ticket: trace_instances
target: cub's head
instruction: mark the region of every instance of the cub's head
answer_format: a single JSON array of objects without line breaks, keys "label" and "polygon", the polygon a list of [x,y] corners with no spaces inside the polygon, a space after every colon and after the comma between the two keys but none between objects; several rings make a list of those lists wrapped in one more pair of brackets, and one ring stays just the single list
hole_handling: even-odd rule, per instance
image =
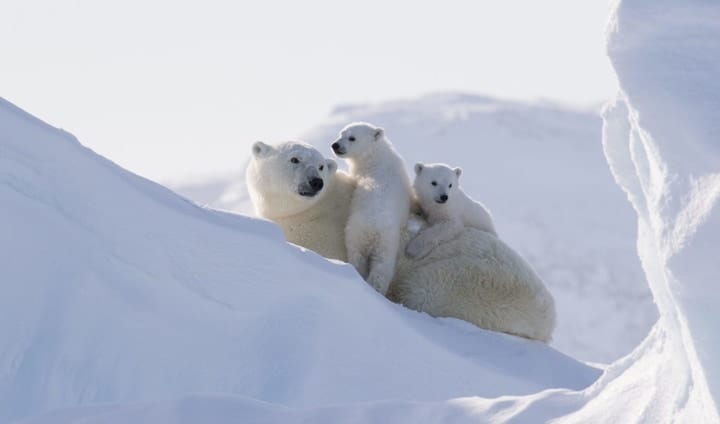
[{"label": "cub's head", "polygon": [[413,187],[417,197],[421,204],[426,207],[435,204],[445,204],[452,201],[455,192],[459,186],[459,178],[462,173],[461,168],[452,168],[444,164],[427,164],[417,163],[414,168],[416,176],[414,182]]},{"label": "cub's head", "polygon": [[362,122],[356,122],[348,125],[342,129],[338,138],[331,145],[332,149],[336,156],[345,159],[354,159],[359,158],[372,151],[375,147],[384,137],[384,129],[371,124]]},{"label": "cub's head", "polygon": [[252,147],[252,158],[246,171],[246,181],[251,199],[259,216],[267,218],[290,216],[308,209],[324,196],[337,170],[337,165],[334,160],[324,158],[322,154],[309,144],[293,141],[282,143],[274,146],[258,141]]}]

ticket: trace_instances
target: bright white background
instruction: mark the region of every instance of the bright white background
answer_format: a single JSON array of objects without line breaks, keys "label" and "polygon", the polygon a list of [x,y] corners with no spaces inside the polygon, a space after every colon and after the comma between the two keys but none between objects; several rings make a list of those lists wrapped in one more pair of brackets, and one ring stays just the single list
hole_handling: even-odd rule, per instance
[{"label": "bright white background", "polygon": [[616,82],[604,51],[605,0],[407,1],[366,0],[358,3],[326,0],[291,1],[176,1],[4,0],[0,6],[0,95],[55,125],[68,129],[93,149],[128,168],[150,178],[168,181],[235,171],[241,166],[251,142],[257,139],[272,141],[296,137],[323,119],[335,104],[350,102],[373,102],[448,90],[471,92],[524,100],[546,99],[582,106],[600,103],[615,93]]}]

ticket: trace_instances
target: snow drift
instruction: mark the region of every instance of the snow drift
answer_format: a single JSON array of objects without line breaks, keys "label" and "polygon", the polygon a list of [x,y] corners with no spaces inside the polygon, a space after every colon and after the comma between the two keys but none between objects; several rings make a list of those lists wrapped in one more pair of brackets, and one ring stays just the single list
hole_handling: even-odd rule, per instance
[{"label": "snow drift", "polygon": [[663,1],[626,1],[618,4],[612,21],[608,51],[620,79],[621,91],[615,103],[607,108],[604,142],[608,160],[619,183],[627,193],[639,217],[640,231],[638,249],[661,315],[658,327],[648,342],[662,358],[657,367],[663,377],[648,400],[643,417],[649,419],[668,419],[680,422],[717,422],[720,397],[720,371],[716,359],[720,353],[720,315],[717,310],[720,300],[720,268],[717,263],[720,246],[720,210],[717,206],[720,198],[720,74],[720,4],[698,0],[679,2]]},{"label": "snow drift", "polygon": [[635,0],[615,4],[608,47],[622,90],[606,111],[602,143],[613,173],[637,212],[639,224],[638,251],[661,317],[646,339],[628,356],[612,364],[594,384],[582,389],[598,372],[539,344],[483,331],[455,320],[435,320],[383,301],[347,268],[284,244],[277,230],[262,222],[200,209],[158,186],[127,173],[79,146],[73,138],[34,120],[3,101],[0,106],[0,217],[4,225],[0,246],[2,269],[0,308],[6,318],[0,324],[0,422],[42,412],[54,407],[137,401],[131,404],[99,405],[47,413],[28,420],[33,423],[216,422],[527,422],[660,422],[717,423],[720,391],[716,357],[720,348],[717,248],[720,241],[720,150],[717,143],[720,125],[720,42],[720,5],[706,1]]},{"label": "snow drift", "polygon": [[263,221],[202,209],[160,186],[129,173],[81,146],[71,135],[47,126],[4,101],[0,102],[0,204],[2,275],[0,305],[4,318],[0,327],[0,423],[54,408],[112,402],[157,401],[191,393],[227,393],[285,406],[308,407],[383,399],[435,401],[470,395],[526,394],[553,387],[583,388],[597,377],[600,371],[575,361],[540,343],[483,331],[461,321],[435,319],[388,302],[363,282],[349,266],[332,262],[287,244],[276,227]]}]

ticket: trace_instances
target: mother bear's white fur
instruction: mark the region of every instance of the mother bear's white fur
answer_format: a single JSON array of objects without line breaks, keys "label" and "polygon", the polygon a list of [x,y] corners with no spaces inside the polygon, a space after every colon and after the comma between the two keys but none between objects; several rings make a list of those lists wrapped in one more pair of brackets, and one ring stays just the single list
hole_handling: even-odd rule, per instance
[{"label": "mother bear's white fur", "polygon": [[[411,235],[404,230],[393,281],[388,292],[388,298],[413,309],[439,317],[453,317],[463,319],[483,328],[547,342],[551,339],[555,324],[555,311],[553,298],[527,262],[499,239],[482,231],[467,229],[457,238],[437,246],[426,256],[420,259],[410,259],[404,255],[404,247]],[[344,236],[354,184],[347,174],[326,165],[331,163],[311,146],[303,143],[287,142],[274,147],[261,144],[253,147],[253,156],[246,173],[248,188],[258,215],[276,222],[283,230],[289,241],[315,251],[326,257],[347,261]],[[300,186],[313,176],[312,168],[322,171],[323,187],[313,196],[300,196]],[[301,170],[289,161],[298,154],[303,154],[311,164]]]},{"label": "mother bear's white fur", "polygon": [[[344,233],[335,229],[345,227],[348,218],[350,204],[354,188],[354,181],[345,173],[337,170],[337,164],[331,159],[326,159],[311,145],[300,142],[285,142],[275,147],[258,141],[253,147],[253,156],[246,170],[246,181],[249,193],[257,215],[277,223],[282,229],[288,241],[310,249],[328,258],[347,261]],[[313,178],[321,178],[324,186],[314,195],[301,195],[301,185]],[[297,164],[292,162],[293,157],[298,160]]]},{"label": "mother bear's white fur", "polygon": [[[487,232],[468,227],[455,239],[435,246],[426,257],[412,259],[400,254],[397,263],[396,276],[388,293],[388,299],[437,317],[453,317],[465,320],[485,329],[503,332],[546,342],[550,341],[555,325],[556,316],[553,298],[541,280],[525,260],[497,237]],[[403,242],[404,246],[413,235],[406,233]]]}]

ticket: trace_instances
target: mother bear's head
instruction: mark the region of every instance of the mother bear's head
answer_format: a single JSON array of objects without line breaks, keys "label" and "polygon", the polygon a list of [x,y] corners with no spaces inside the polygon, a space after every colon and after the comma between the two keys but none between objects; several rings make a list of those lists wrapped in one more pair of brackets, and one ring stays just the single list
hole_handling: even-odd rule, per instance
[{"label": "mother bear's head", "polygon": [[326,193],[337,168],[336,161],[327,159],[311,145],[296,141],[285,142],[274,146],[258,141],[252,147],[252,158],[246,171],[246,180],[251,199],[258,215],[269,219],[280,218],[302,212],[321,200]]}]

